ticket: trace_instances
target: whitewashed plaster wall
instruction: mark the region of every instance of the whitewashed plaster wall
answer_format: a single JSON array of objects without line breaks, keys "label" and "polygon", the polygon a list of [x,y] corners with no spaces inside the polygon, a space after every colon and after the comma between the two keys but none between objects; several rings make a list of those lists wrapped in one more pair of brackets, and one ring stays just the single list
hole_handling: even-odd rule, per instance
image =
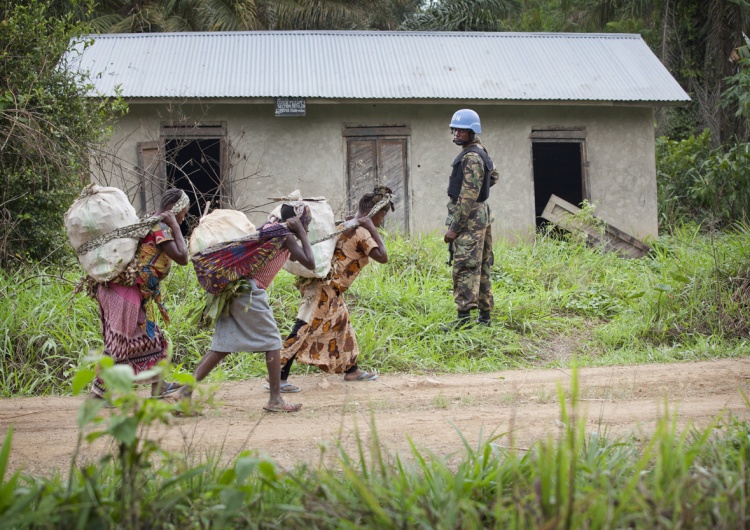
[{"label": "whitewashed plaster wall", "polygon": [[[658,236],[653,116],[651,108],[592,106],[445,104],[404,103],[400,104],[340,104],[308,102],[306,117],[275,118],[273,103],[245,103],[183,104],[179,112],[194,122],[226,122],[231,152],[232,206],[247,212],[253,223],[260,223],[273,206],[265,206],[268,197],[282,196],[297,188],[306,196],[325,196],[339,213],[345,209],[346,175],[346,140],[342,134],[344,124],[373,126],[408,125],[412,128],[408,148],[409,186],[412,234],[444,231],[446,191],[451,162],[460,149],[452,143],[448,124],[455,109],[473,107],[480,115],[484,132],[480,137],[500,171],[500,181],[491,192],[490,203],[496,218],[494,236],[513,239],[534,237],[534,199],[530,132],[533,127],[585,127],[591,201],[597,204],[597,215],[641,240]],[[131,103],[131,112],[120,120],[110,143],[108,160],[97,167],[95,179],[123,187],[137,204],[137,143],[159,139],[159,124],[178,115],[166,105]]]}]

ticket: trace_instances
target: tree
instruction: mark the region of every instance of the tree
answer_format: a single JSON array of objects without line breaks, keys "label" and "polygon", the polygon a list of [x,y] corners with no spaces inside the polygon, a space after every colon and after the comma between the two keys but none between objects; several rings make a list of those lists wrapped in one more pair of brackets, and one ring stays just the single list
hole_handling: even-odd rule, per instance
[{"label": "tree", "polygon": [[391,30],[396,29],[406,16],[416,11],[423,0],[277,0],[273,2],[277,17],[277,23],[275,28],[280,30],[289,29],[311,30],[316,29],[368,29]]},{"label": "tree", "polygon": [[95,31],[108,33],[119,32],[131,33],[146,32],[181,31],[294,30],[335,29],[396,29],[404,18],[417,10],[423,0],[167,0],[162,2],[137,0],[106,0],[90,13],[77,12],[77,16],[82,20],[87,20]]},{"label": "tree", "polygon": [[[688,111],[692,127],[679,133],[685,136],[707,129],[711,132],[711,140],[714,147],[735,136],[748,140],[748,125],[735,117],[733,111],[720,106],[722,94],[727,88],[725,79],[737,73],[737,66],[729,60],[733,50],[742,44],[742,33],[750,21],[748,0],[562,0],[561,8],[567,22],[574,31],[595,31],[640,33],[663,63],[691,96],[693,102]],[[675,118],[679,121],[685,110],[669,111],[660,119],[659,132],[669,134],[674,131],[673,122]]]},{"label": "tree", "polygon": [[99,100],[87,97],[90,87],[83,76],[68,69],[65,57],[72,38],[81,33],[69,15],[62,18],[50,11],[51,3],[47,0],[7,1],[2,8],[3,23],[0,27],[0,58],[2,65],[0,96],[0,243],[0,265],[6,266],[15,259],[40,259],[58,254],[67,246],[62,224],[64,213],[84,183],[89,182],[88,167],[90,153],[106,133],[109,118],[122,109],[120,101]]},{"label": "tree", "polygon": [[517,0],[430,0],[429,4],[419,12],[407,18],[401,26],[403,30],[426,31],[502,31],[507,30],[507,20],[518,15],[521,9],[521,3]]}]

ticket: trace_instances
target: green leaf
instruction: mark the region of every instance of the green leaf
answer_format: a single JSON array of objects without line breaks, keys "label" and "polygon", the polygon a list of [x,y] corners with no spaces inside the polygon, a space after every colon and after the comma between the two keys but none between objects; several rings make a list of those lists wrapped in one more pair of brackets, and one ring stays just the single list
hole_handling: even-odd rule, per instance
[{"label": "green leaf", "polygon": [[158,369],[151,369],[139,373],[139,374],[135,375],[133,381],[136,382],[144,381],[150,379],[154,377],[158,377],[162,372]]},{"label": "green leaf", "polygon": [[[237,459],[235,466],[236,476],[238,481],[243,482],[250,476],[258,464],[257,459],[246,457],[241,457]],[[275,471],[271,465],[271,473],[275,476]],[[263,466],[263,464],[268,462],[261,462],[260,465]],[[265,472],[264,475],[268,476]]]},{"label": "green leaf", "polygon": [[218,481],[220,485],[226,486],[232,483],[236,476],[235,470],[230,468],[224,471],[221,475]]},{"label": "green leaf", "polygon": [[182,373],[173,374],[172,378],[174,381],[184,385],[184,384],[195,385],[196,383],[195,377],[189,373],[182,372]]},{"label": "green leaf", "polygon": [[72,382],[72,389],[73,395],[78,395],[83,389],[87,387],[92,383],[96,376],[95,370],[88,368],[79,368],[75,373]]},{"label": "green leaf", "polygon": [[85,438],[88,443],[91,443],[96,440],[100,438],[106,434],[106,432],[102,431],[97,431],[87,434]]},{"label": "green leaf", "polygon": [[115,439],[131,447],[136,438],[138,421],[136,417],[115,417],[107,430]]},{"label": "green leaf", "polygon": [[656,291],[663,292],[671,292],[672,288],[668,285],[667,284],[659,283],[654,287]]},{"label": "green leaf", "polygon": [[227,513],[234,513],[241,507],[245,499],[245,493],[239,490],[231,489],[226,489],[221,491],[220,496],[222,502],[226,507]]},{"label": "green leaf", "polygon": [[115,364],[114,359],[108,356],[102,356],[98,358],[98,361],[100,369],[112,368]]},{"label": "green leaf", "polygon": [[77,421],[79,428],[82,428],[89,423],[95,418],[106,403],[105,399],[85,399],[81,406],[79,407]]},{"label": "green leaf", "polygon": [[120,393],[127,393],[131,391],[135,380],[135,375],[132,367],[128,365],[120,364],[107,369],[102,370],[101,376],[104,381],[107,388],[111,391],[116,391]]},{"label": "green leaf", "polygon": [[259,463],[258,467],[263,476],[269,480],[273,482],[277,481],[279,477],[277,473],[274,465],[269,461],[264,460]]},{"label": "green leaf", "polygon": [[678,273],[672,273],[671,276],[674,280],[683,283],[689,283],[690,279],[687,277]]},{"label": "green leaf", "polygon": [[5,440],[1,449],[0,450],[0,484],[3,483],[9,457],[13,430],[12,425],[6,434]]}]

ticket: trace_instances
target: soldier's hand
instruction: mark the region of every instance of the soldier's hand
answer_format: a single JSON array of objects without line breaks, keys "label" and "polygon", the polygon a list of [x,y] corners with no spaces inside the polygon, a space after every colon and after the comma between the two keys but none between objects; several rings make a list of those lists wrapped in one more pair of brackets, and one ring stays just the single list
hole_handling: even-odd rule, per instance
[{"label": "soldier's hand", "polygon": [[447,243],[452,243],[456,238],[458,234],[453,230],[448,230],[444,236],[444,242]]}]

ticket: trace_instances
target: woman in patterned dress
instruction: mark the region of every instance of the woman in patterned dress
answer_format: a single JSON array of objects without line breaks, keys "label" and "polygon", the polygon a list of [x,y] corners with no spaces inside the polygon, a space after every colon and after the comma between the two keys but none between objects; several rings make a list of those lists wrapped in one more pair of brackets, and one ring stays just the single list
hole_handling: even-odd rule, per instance
[{"label": "woman in patterned dress", "polygon": [[[358,346],[343,294],[349,288],[370,259],[385,264],[388,260],[387,250],[377,230],[382,224],[389,209],[393,210],[390,188],[382,186],[365,195],[360,199],[355,219],[359,221],[359,226],[344,232],[339,238],[335,248],[331,271],[327,278],[304,281],[300,288],[304,300],[294,327],[281,352],[281,392],[299,392],[300,388],[288,382],[289,371],[295,359],[300,363],[315,366],[327,373],[344,373],[344,381],[371,381],[377,378],[377,374],[366,372],[357,366]],[[388,202],[377,212],[370,217],[371,210],[386,197]]]},{"label": "woman in patterned dress", "polygon": [[[134,283],[116,280],[96,285],[96,292],[104,342],[104,354],[113,358],[116,364],[126,364],[131,366],[136,374],[151,369],[160,361],[167,359],[168,342],[156,322],[154,304],[158,307],[165,324],[169,324],[169,317],[162,303],[160,283],[170,272],[172,261],[185,266],[188,262],[188,251],[179,226],[188,212],[189,200],[185,192],[179,189],[170,189],[163,194],[159,210],[153,215],[161,215],[163,219],[154,225],[149,233],[142,239],[138,249],[136,278]],[[151,385],[151,396],[164,396],[177,390],[181,386],[174,383],[166,384],[155,377],[142,382]],[[106,392],[102,378],[96,377],[89,397],[101,399]],[[177,215],[172,212],[173,208],[177,210]]]}]

